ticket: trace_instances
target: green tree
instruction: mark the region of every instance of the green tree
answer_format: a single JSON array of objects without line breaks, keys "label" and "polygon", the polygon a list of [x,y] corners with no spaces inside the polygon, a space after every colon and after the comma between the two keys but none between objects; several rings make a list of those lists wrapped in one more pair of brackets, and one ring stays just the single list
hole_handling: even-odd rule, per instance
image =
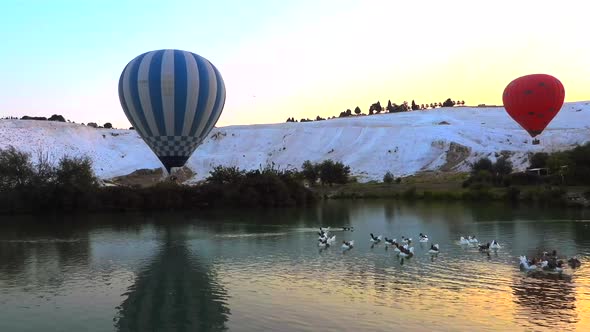
[{"label": "green tree", "polygon": [[493,168],[494,173],[498,175],[507,175],[511,173],[512,173],[513,167],[512,162],[505,156],[501,156],[503,157],[498,158],[496,162],[494,163]]},{"label": "green tree", "polygon": [[340,162],[335,162],[331,160],[326,160],[319,165],[319,176],[322,184],[326,184],[330,185],[335,184],[343,184],[348,181],[348,177],[350,173],[350,167],[345,165]]},{"label": "green tree", "polygon": [[29,184],[34,173],[34,169],[29,154],[17,150],[12,146],[10,146],[6,149],[0,149],[0,191],[9,190],[25,186]]},{"label": "green tree", "polygon": [[65,118],[61,115],[54,114],[47,120],[49,121],[66,122]]},{"label": "green tree", "polygon": [[442,104],[442,107],[453,107],[454,105],[453,101],[449,98]]},{"label": "green tree", "polygon": [[390,99],[389,101],[388,99],[388,103],[386,109],[386,110],[391,113],[392,112],[394,111],[393,106]]},{"label": "green tree", "polygon": [[65,188],[69,191],[80,192],[86,192],[94,189],[98,187],[98,181],[92,169],[92,162],[90,158],[86,156],[82,157],[72,157],[64,156],[59,161],[55,171],[55,182],[58,187]]},{"label": "green tree", "polygon": [[319,165],[315,164],[308,160],[306,160],[302,165],[302,174],[303,178],[310,182],[312,185],[316,183],[319,177]]},{"label": "green tree", "polygon": [[532,168],[545,168],[547,165],[547,161],[549,157],[549,154],[544,152],[540,152],[532,155],[529,162],[530,162],[529,167]]},{"label": "green tree", "polygon": [[394,181],[394,176],[390,171],[386,172],[383,178],[383,182],[389,184],[393,183]]},{"label": "green tree", "polygon": [[478,160],[472,165],[472,169],[471,170],[473,174],[479,173],[481,171],[485,171],[492,172],[493,170],[493,164],[489,158],[485,157]]},{"label": "green tree", "polygon": [[560,152],[557,152],[553,153],[548,157],[547,162],[547,168],[549,168],[550,172],[553,173],[557,173],[561,170],[562,166],[573,166],[570,158],[568,153],[564,151]]}]

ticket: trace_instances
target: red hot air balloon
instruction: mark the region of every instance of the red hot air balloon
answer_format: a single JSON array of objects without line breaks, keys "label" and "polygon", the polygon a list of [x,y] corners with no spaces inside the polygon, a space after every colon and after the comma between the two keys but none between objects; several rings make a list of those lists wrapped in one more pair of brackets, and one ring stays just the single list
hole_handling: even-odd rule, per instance
[{"label": "red hot air balloon", "polygon": [[539,135],[546,127],[560,110],[564,102],[565,92],[563,85],[559,80],[552,76],[545,74],[534,74],[517,78],[510,83],[505,89],[503,95],[503,102],[507,113],[533,137]]}]

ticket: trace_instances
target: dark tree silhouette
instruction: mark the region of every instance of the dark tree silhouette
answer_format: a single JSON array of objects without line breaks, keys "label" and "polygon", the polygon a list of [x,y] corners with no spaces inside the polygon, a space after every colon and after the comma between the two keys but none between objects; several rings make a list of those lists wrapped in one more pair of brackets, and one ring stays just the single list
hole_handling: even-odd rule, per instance
[{"label": "dark tree silhouette", "polygon": [[442,105],[442,107],[452,107],[453,105],[453,103],[451,99],[449,97]]},{"label": "dark tree silhouette", "polygon": [[66,122],[66,121],[62,115],[53,114],[48,120],[49,121],[55,121],[62,122]]}]

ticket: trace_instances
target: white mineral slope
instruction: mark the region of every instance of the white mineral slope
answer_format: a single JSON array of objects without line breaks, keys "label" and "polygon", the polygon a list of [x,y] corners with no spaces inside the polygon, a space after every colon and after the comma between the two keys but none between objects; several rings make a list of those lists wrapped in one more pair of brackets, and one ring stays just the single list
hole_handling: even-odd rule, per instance
[{"label": "white mineral slope", "polygon": [[[186,164],[197,174],[190,182],[202,180],[215,165],[234,166],[247,170],[256,169],[273,164],[277,168],[300,168],[305,159],[314,162],[330,159],[347,164],[360,181],[380,180],[388,170],[396,176],[407,176],[423,171],[463,171],[468,169],[470,162],[485,156],[495,159],[498,152],[507,151],[516,168],[521,170],[528,165],[528,153],[545,151],[550,152],[567,149],[590,141],[590,102],[567,103],[539,137],[541,143],[534,146],[528,133],[512,120],[502,107],[485,107],[479,108],[463,107],[346,118],[304,123],[288,123],[223,127],[215,128]],[[0,120],[0,148],[12,145],[21,150],[33,153],[44,150],[56,159],[63,155],[87,155],[92,158],[97,175],[103,179],[128,174],[138,169],[162,167],[158,160],[135,131],[123,130],[95,129],[75,124],[40,121]]]}]

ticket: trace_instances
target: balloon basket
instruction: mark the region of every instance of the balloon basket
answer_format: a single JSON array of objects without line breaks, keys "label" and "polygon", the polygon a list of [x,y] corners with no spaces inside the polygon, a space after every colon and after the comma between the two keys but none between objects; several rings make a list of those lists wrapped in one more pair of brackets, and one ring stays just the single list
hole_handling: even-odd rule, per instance
[{"label": "balloon basket", "polygon": [[539,145],[540,144],[540,140],[538,139],[533,139],[532,144],[535,145]]}]

